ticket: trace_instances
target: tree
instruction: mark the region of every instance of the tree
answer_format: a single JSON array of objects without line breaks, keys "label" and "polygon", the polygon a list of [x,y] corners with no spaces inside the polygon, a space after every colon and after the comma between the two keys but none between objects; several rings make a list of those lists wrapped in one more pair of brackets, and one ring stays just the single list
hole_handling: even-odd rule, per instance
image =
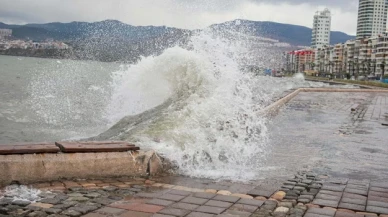
[{"label": "tree", "polygon": [[349,68],[348,69],[348,73],[350,76],[351,72],[350,74],[351,70],[351,66],[353,70],[352,69],[353,73],[354,76],[354,61],[353,60],[349,60],[348,63]]},{"label": "tree", "polygon": [[385,67],[386,63],[384,59],[382,63],[380,63],[380,67],[382,71],[381,73],[381,77],[380,79],[383,83],[384,81]]}]

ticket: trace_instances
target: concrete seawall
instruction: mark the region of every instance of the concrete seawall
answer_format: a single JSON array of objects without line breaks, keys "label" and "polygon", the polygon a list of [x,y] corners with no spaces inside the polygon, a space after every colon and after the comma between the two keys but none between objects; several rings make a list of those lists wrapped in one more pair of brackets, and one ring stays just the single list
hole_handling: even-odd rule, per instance
[{"label": "concrete seawall", "polygon": [[142,176],[153,175],[161,171],[163,167],[162,162],[154,151],[135,151],[131,152],[116,152],[94,153],[73,153],[35,154],[13,155],[0,155],[0,186],[4,186],[16,181],[25,184],[37,182],[48,181],[63,179],[84,179],[126,176]]}]

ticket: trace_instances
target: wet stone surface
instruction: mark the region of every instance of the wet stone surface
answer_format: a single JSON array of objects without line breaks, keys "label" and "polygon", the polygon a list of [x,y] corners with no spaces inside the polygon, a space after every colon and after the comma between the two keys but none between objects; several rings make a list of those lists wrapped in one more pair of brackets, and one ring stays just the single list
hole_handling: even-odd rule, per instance
[{"label": "wet stone surface", "polygon": [[[151,180],[139,179],[105,180],[94,180],[78,182],[77,186],[68,187],[64,184],[36,184],[42,191],[34,202],[11,198],[5,192],[0,200],[0,217],[10,216],[37,217],[76,217],[80,216],[91,217],[111,217],[116,216],[145,217],[170,217],[175,216],[196,217],[245,217],[343,217],[374,216],[387,217],[388,211],[388,182],[379,182],[364,180],[353,180],[345,178],[332,178],[315,174],[310,172],[300,172],[295,175],[283,181],[283,185],[279,185],[278,189],[272,190],[258,182],[256,186],[252,185],[246,194],[240,193],[237,188],[229,195],[223,195],[234,183],[218,182],[210,182],[203,180],[203,186],[223,186],[227,189],[222,190],[206,189],[197,188],[199,180],[192,180],[184,186],[175,184],[184,184],[180,181],[164,183],[157,182],[158,178]],[[241,192],[246,192],[246,186],[241,188]],[[48,188],[53,189],[47,192]]]}]

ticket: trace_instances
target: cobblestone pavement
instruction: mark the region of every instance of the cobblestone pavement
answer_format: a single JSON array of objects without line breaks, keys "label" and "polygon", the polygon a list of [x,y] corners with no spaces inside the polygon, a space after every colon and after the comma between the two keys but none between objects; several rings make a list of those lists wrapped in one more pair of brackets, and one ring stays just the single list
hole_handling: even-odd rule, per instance
[{"label": "cobblestone pavement", "polygon": [[[88,217],[111,217],[115,216],[128,217],[171,217],[175,216],[190,217],[271,217],[360,217],[373,216],[388,217],[388,182],[377,182],[365,180],[351,180],[344,178],[330,178],[326,176],[321,176],[308,172],[301,172],[283,182],[278,189],[260,184],[222,183],[206,180],[183,178],[176,178],[170,179],[178,182],[185,182],[185,186],[156,182],[166,177],[150,179],[134,178],[127,178],[100,180],[66,181],[59,181],[48,183],[40,183],[31,186],[42,190],[37,200],[33,202],[8,197],[6,191],[0,201],[0,216],[53,217],[83,216]],[[194,188],[200,184],[214,188],[210,189]]]},{"label": "cobblestone pavement", "polygon": [[271,141],[266,150],[267,155],[261,166],[269,169],[262,171],[261,176],[271,178],[278,176],[289,176],[303,169],[310,169],[319,174],[326,174],[338,177],[340,176],[357,179],[388,179],[388,171],[386,167],[388,163],[386,143],[388,145],[388,126],[382,125],[388,123],[388,94],[384,93],[320,93],[302,92],[289,102],[269,124],[269,129]]}]

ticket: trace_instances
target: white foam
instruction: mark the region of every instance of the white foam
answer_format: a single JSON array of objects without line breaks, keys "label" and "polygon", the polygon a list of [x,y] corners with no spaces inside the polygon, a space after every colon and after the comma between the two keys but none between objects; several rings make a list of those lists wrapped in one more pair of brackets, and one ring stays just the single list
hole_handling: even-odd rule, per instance
[{"label": "white foam", "polygon": [[[33,202],[37,202],[36,201],[41,198],[38,196],[41,192],[40,190],[36,189],[26,186],[21,185],[21,186],[16,185],[12,185],[6,187],[3,192],[3,197],[6,197],[11,198],[15,201],[16,200],[21,200]],[[2,198],[0,195],[0,199]]]}]

